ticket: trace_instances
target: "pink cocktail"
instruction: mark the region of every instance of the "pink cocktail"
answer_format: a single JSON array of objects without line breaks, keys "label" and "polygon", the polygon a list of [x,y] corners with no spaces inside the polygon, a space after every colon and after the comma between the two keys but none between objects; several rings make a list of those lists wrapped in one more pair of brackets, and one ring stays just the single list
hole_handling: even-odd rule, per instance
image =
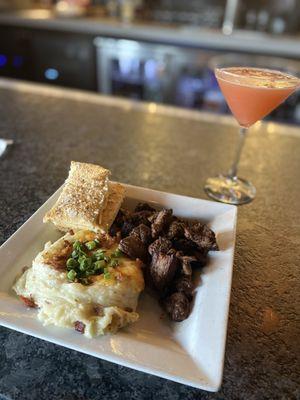
[{"label": "pink cocktail", "polygon": [[254,186],[249,182],[243,179],[237,177],[237,169],[247,129],[256,122],[267,115],[293,93],[299,86],[300,80],[294,76],[277,71],[259,68],[241,67],[230,67],[228,68],[216,68],[215,73],[216,77],[222,92],[232,113],[240,125],[240,140],[234,162],[229,172],[225,175],[221,175],[207,180],[205,187],[207,194],[217,200],[228,203],[235,204],[242,204],[251,201],[255,196],[256,191]]},{"label": "pink cocktail", "polygon": [[276,71],[254,68],[232,67],[233,68],[216,69],[216,77],[220,87],[231,111],[241,126],[248,127],[267,115],[294,92],[299,81],[293,76]]}]

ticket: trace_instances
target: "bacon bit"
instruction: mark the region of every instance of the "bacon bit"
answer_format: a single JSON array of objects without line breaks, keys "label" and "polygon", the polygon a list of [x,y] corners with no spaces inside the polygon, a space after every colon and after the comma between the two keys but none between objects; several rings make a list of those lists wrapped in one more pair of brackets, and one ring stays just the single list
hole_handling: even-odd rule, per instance
[{"label": "bacon bit", "polygon": [[94,307],[93,309],[95,313],[97,316],[103,316],[104,314],[104,309],[102,305],[99,304],[95,306]]},{"label": "bacon bit", "polygon": [[37,308],[37,306],[33,299],[32,298],[28,298],[24,296],[22,296],[20,295],[19,297],[26,306],[32,308]]},{"label": "bacon bit", "polygon": [[118,281],[122,282],[125,278],[123,274],[119,271],[115,271],[114,274],[115,279]]},{"label": "bacon bit", "polygon": [[101,247],[103,247],[109,249],[113,246],[116,242],[115,238],[112,237],[105,233],[101,234],[98,234],[96,238],[99,242]]},{"label": "bacon bit", "polygon": [[74,325],[75,330],[81,333],[82,334],[84,334],[85,329],[85,325],[84,323],[80,321],[76,321]]},{"label": "bacon bit", "polygon": [[69,232],[70,235],[74,235],[74,233],[73,229],[70,229]]},{"label": "bacon bit", "polygon": [[66,262],[70,255],[71,255],[73,248],[72,244],[68,241],[64,239],[64,243],[65,247],[60,251],[60,254],[56,255],[53,256],[53,257],[46,260],[46,263],[53,266],[56,269],[61,270],[66,268]]}]

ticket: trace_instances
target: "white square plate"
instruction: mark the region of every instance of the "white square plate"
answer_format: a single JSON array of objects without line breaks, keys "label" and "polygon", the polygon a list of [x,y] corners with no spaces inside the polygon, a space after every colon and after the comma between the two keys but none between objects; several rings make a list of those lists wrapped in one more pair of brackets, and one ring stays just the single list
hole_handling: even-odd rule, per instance
[{"label": "white square plate", "polygon": [[42,250],[45,242],[56,240],[60,235],[51,225],[42,223],[43,216],[52,206],[60,193],[60,189],[17,231],[0,247],[0,272],[1,276],[0,287],[0,324],[7,327],[93,356],[181,383],[210,391],[217,391],[221,384],[223,368],[234,251],[237,210],[234,206],[126,185],[127,192],[124,206],[130,208],[139,201],[149,202],[160,207],[172,208],[175,215],[186,218],[197,219],[208,223],[217,235],[220,251],[210,253],[209,264],[204,269],[198,284],[192,312],[188,319],[180,323],[172,323],[166,318],[161,317],[162,311],[155,300],[145,293],[141,295],[138,310],[140,317],[139,321],[114,335],[109,335],[92,339],[88,339],[72,330],[53,327],[44,327],[35,317],[37,311],[24,308],[11,289],[15,278],[23,266],[30,266],[35,255]]}]

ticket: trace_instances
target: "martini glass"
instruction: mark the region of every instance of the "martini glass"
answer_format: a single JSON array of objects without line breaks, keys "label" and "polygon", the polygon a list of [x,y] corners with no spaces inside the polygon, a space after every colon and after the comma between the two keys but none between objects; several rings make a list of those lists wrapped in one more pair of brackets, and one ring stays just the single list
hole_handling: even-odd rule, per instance
[{"label": "martini glass", "polygon": [[226,203],[239,205],[252,201],[256,195],[256,190],[252,183],[237,176],[238,165],[246,136],[249,127],[266,116],[293,93],[299,86],[300,80],[294,76],[278,71],[260,68],[240,67],[231,67],[227,68],[216,68],[215,73],[218,83],[230,109],[240,126],[240,132],[238,145],[232,166],[226,174],[207,179],[204,189],[209,196],[216,200]]}]

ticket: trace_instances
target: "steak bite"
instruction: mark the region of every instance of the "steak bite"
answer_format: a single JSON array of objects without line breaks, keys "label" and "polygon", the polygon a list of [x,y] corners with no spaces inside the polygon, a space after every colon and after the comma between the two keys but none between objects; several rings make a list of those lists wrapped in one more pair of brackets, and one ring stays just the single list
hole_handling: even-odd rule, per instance
[{"label": "steak bite", "polygon": [[121,237],[124,238],[128,236],[135,227],[136,226],[131,216],[124,221],[124,222],[121,229]]},{"label": "steak bite", "polygon": [[134,211],[136,212],[143,211],[148,211],[155,212],[156,210],[147,203],[141,203],[141,202],[136,205],[138,206],[136,206]]},{"label": "steak bite", "polygon": [[159,211],[154,211],[156,212],[152,213],[153,214],[149,216],[148,219],[149,223],[152,224],[155,220],[157,217],[159,213]]},{"label": "steak bite", "polygon": [[150,221],[149,223],[148,217],[153,213],[150,211],[144,210],[146,211],[141,211],[133,213],[126,218],[122,226],[121,233],[122,231],[122,237],[125,237],[129,235],[134,228],[142,224],[146,226],[150,226]]},{"label": "steak bite", "polygon": [[207,259],[208,251],[206,250],[202,251],[196,250],[193,253],[193,255],[196,259],[196,261],[192,261],[191,264],[192,264],[192,268],[202,268],[206,265],[207,261]]},{"label": "steak bite", "polygon": [[156,216],[151,225],[152,237],[155,238],[159,237],[164,231],[166,231],[172,221],[172,209],[162,209]]},{"label": "steak bite", "polygon": [[127,219],[128,218],[130,217],[130,212],[126,210],[122,209],[120,209],[114,221],[109,230],[109,234],[112,236],[116,236],[118,232],[122,230],[123,225]]},{"label": "steak bite", "polygon": [[199,222],[195,222],[197,223],[192,223],[185,226],[184,232],[185,238],[189,239],[195,243],[199,249],[206,250],[218,250],[218,246],[217,244],[215,235],[213,231],[206,225]]},{"label": "steak bite", "polygon": [[169,254],[159,253],[154,253],[152,257],[151,263],[149,269],[152,281],[156,289],[161,290],[165,289],[166,286],[171,283],[177,271],[178,263],[176,256],[174,251],[170,250]]},{"label": "steak bite", "polygon": [[176,255],[177,257],[180,261],[181,269],[181,273],[184,275],[191,276],[192,274],[193,263],[197,262],[197,258],[194,256],[186,256],[181,252],[177,252]]},{"label": "steak bite", "polygon": [[130,235],[121,240],[118,247],[121,251],[133,259],[139,259],[144,262],[147,262],[148,256],[147,246],[135,235]]},{"label": "steak bite", "polygon": [[182,239],[174,240],[172,241],[175,249],[182,252],[183,254],[190,255],[197,249],[197,245],[193,242],[192,241],[185,238],[180,238]]},{"label": "steak bite", "polygon": [[172,239],[178,239],[184,237],[184,227],[185,225],[183,221],[177,220],[173,220],[175,221],[172,221],[169,227],[167,234],[168,239],[174,240]]},{"label": "steak bite", "polygon": [[131,231],[131,235],[135,235],[136,236],[146,245],[148,245],[151,241],[152,240],[151,231],[150,227],[147,226],[143,224],[140,224]]},{"label": "steak bite", "polygon": [[165,310],[169,316],[171,320],[178,322],[182,321],[188,317],[190,312],[190,303],[186,295],[182,292],[176,292],[165,298],[162,302],[162,304]]},{"label": "steak bite", "polygon": [[187,298],[191,301],[193,297],[194,287],[191,276],[181,276],[180,278],[176,279],[173,283],[171,287],[171,291],[176,292],[180,292],[185,294]]},{"label": "steak bite", "polygon": [[150,222],[148,218],[152,216],[153,212],[148,210],[141,210],[143,211],[134,212],[131,217],[136,227],[137,225],[143,224],[149,226],[150,226]]},{"label": "steak bite", "polygon": [[152,243],[148,248],[148,251],[152,257],[155,254],[162,253],[167,254],[172,247],[172,242],[169,240],[163,237],[160,237]]}]

